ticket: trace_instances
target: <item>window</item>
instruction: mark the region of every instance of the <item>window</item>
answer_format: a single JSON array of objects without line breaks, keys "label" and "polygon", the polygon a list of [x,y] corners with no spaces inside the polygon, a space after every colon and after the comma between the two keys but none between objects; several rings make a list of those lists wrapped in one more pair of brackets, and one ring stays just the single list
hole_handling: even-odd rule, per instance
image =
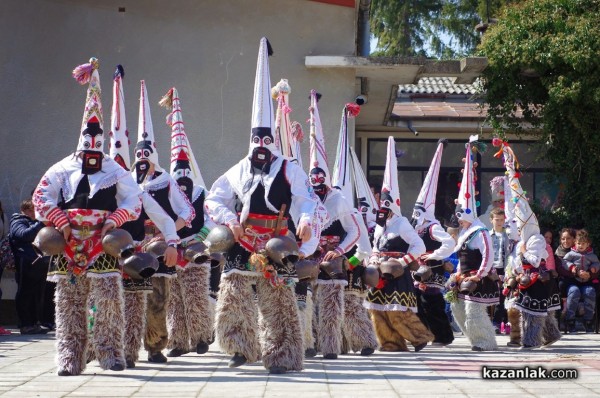
[{"label": "window", "polygon": [[[437,140],[425,139],[396,139],[396,151],[400,156],[398,160],[398,173],[402,212],[405,217],[409,218],[434,154],[437,147]],[[549,182],[547,178],[546,163],[540,160],[540,156],[532,142],[518,141],[511,144],[519,162],[522,176],[520,180],[529,200],[539,200],[545,208],[555,205],[559,196],[558,184]],[[462,159],[464,158],[466,140],[450,140],[443,153],[436,200],[436,215],[441,222],[447,221],[454,211],[455,206],[454,201],[458,193],[458,184],[461,180]],[[480,206],[478,210],[480,215],[485,212],[490,203],[491,194],[489,185],[490,179],[506,173],[502,160],[493,156],[498,150],[489,143],[487,151],[480,156],[478,171],[479,175]],[[367,177],[371,185],[379,192],[381,188],[385,168],[387,148],[387,139],[367,139]]]}]

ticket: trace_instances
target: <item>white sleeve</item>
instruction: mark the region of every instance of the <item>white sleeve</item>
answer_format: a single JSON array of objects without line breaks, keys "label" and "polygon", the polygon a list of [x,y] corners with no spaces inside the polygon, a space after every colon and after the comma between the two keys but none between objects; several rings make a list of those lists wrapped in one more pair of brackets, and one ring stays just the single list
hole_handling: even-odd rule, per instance
[{"label": "white sleeve", "polygon": [[35,190],[32,199],[35,209],[36,220],[51,222],[56,228],[61,229],[68,225],[69,221],[65,212],[57,206],[58,204],[61,186],[56,169],[56,165],[48,170],[42,177]]},{"label": "white sleeve", "polygon": [[492,241],[488,231],[486,230],[479,230],[479,231],[469,244],[472,248],[476,248],[480,250],[482,257],[482,262],[476,274],[477,277],[482,278],[488,275],[493,265],[493,261],[494,257]]},{"label": "white sleeve", "polygon": [[173,178],[169,176],[170,180],[169,187],[169,200],[173,209],[173,210],[178,217],[184,220],[187,227],[191,227],[191,224],[195,216],[195,211],[187,196],[182,192],[179,186]]},{"label": "white sleeve", "polygon": [[156,225],[163,235],[168,244],[172,242],[179,243],[179,238],[176,231],[175,223],[173,220],[155,200],[146,192],[142,192],[142,203],[145,211],[151,221]]},{"label": "white sleeve", "polygon": [[234,191],[225,175],[221,175],[213,184],[205,200],[204,204],[206,213],[215,224],[230,225],[239,221],[234,209],[235,209],[236,196]]},{"label": "white sleeve", "polygon": [[526,250],[523,256],[532,267],[538,268],[541,262],[541,260],[547,257],[546,243],[544,237],[539,234],[530,237],[526,244]]},{"label": "white sleeve", "polygon": [[359,227],[359,238],[357,244],[357,249],[354,255],[357,258],[362,261],[370,256],[373,250],[370,243],[369,238],[368,231],[365,224],[361,214],[359,213],[357,209],[354,209],[353,213],[355,217],[358,221]]},{"label": "white sleeve", "polygon": [[453,253],[456,243],[452,237],[438,224],[433,224],[429,229],[429,233],[431,233],[432,238],[437,241],[441,243],[441,246],[430,254],[430,259],[435,260],[442,260],[448,257]]},{"label": "white sleeve", "polygon": [[107,218],[107,221],[113,221],[117,227],[119,227],[126,222],[136,220],[140,216],[142,205],[142,198],[141,200],[142,191],[133,178],[129,173],[125,172],[117,181],[116,187],[117,189],[116,200],[118,208]]},{"label": "white sleeve", "polygon": [[285,164],[285,175],[290,185],[292,196],[292,200],[290,208],[290,215],[295,225],[298,226],[303,222],[310,227],[312,232],[311,237],[308,241],[301,244],[300,251],[304,256],[310,256],[317,248],[320,237],[320,225],[315,225],[320,223],[318,214],[318,199],[314,194],[309,191],[308,175],[298,166],[288,161]]},{"label": "white sleeve", "polygon": [[346,234],[336,250],[342,255],[350,250],[358,243],[360,236],[360,231],[359,222],[353,209],[346,200],[343,196],[340,198],[343,205],[340,204],[340,207],[346,207],[338,210],[342,213],[339,220]]},{"label": "white sleeve", "polygon": [[399,232],[400,237],[409,245],[408,252],[403,258],[407,264],[415,260],[420,256],[426,251],[425,245],[423,241],[405,217],[401,217]]}]

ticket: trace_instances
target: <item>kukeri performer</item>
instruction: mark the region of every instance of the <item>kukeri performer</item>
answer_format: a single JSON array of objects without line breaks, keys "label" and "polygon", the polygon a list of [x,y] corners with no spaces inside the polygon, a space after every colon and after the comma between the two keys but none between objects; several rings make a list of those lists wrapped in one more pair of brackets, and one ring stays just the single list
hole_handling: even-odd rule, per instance
[{"label": "kukeri performer", "polygon": [[467,337],[472,346],[472,351],[488,351],[497,349],[494,326],[486,310],[487,306],[494,305],[499,302],[499,290],[496,282],[498,277],[493,271],[493,252],[491,238],[487,229],[479,220],[477,216],[477,206],[475,184],[477,162],[473,161],[479,144],[476,136],[471,136],[469,141],[466,145],[466,153],[464,161],[463,177],[460,186],[455,215],[460,226],[459,236],[454,251],[458,253],[459,261],[456,273],[451,276],[448,282],[450,290],[446,297],[451,303],[452,313],[460,328]]},{"label": "kukeri performer", "polygon": [[[131,234],[136,254],[124,261],[123,283],[125,298],[125,359],[127,368],[133,368],[138,358],[146,323],[146,294],[152,291],[152,283],[150,278],[158,268],[159,264],[152,254],[144,253],[146,243],[153,237],[146,238],[144,221],[149,220],[159,228],[167,244],[175,245],[179,242],[174,221],[151,196],[148,192],[143,192],[141,196],[142,202],[142,209],[139,219],[122,224],[122,228]],[[129,170],[130,161],[129,148],[129,134],[127,128],[124,100],[123,80],[124,72],[122,65],[118,65],[114,74],[113,91],[113,104],[111,116],[111,128],[109,146],[109,156],[121,165],[124,169]],[[175,247],[166,247],[163,261],[169,265],[175,265],[177,254]]]},{"label": "kukeri performer", "polygon": [[167,124],[172,128],[171,137],[171,163],[170,172],[192,204],[196,214],[191,227],[185,227],[178,231],[181,241],[177,266],[177,277],[172,281],[170,298],[167,311],[167,324],[170,338],[166,347],[170,350],[167,356],[175,358],[192,350],[199,354],[206,353],[213,338],[214,306],[210,301],[209,288],[212,273],[221,274],[221,263],[218,258],[212,259],[213,266],[211,270],[211,258],[206,252],[204,241],[214,224],[204,212],[204,201],[207,194],[202,176],[185,132],[178,92],[176,88],[171,88],[159,103],[171,111],[167,118]]},{"label": "kukeri performer", "polygon": [[[360,179],[364,177],[359,163],[352,158],[351,149],[348,144],[348,119],[358,116],[361,107],[355,103],[347,103],[343,108],[341,119],[334,172],[331,181],[335,190],[339,190],[346,200],[353,213],[350,217],[346,216],[340,218],[342,225],[351,223],[351,230],[358,226],[358,239],[353,247],[343,255],[348,259],[346,274],[347,284],[344,289],[344,313],[342,327],[342,353],[346,355],[349,351],[358,352],[364,356],[371,355],[378,346],[376,335],[368,311],[362,304],[366,296],[367,290],[364,280],[365,260],[368,260],[372,252],[366,220],[369,215],[364,207],[369,205],[364,202],[368,193],[364,191],[365,186]],[[353,199],[355,191],[361,211],[353,207]],[[352,241],[352,234],[347,234],[343,241]],[[344,214],[337,209],[338,214]],[[341,243],[339,247],[345,247]],[[330,215],[334,212],[330,211]]]},{"label": "kukeri performer", "polygon": [[561,338],[561,334],[554,316],[548,316],[548,309],[550,302],[549,290],[546,285],[550,280],[551,276],[545,266],[545,261],[549,254],[546,248],[546,243],[544,238],[540,233],[539,225],[536,216],[532,211],[519,180],[520,174],[517,161],[511,148],[506,142],[496,139],[493,143],[501,147],[504,163],[508,173],[508,183],[510,190],[511,199],[514,205],[514,215],[521,240],[516,244],[513,271],[516,275],[518,294],[514,304],[521,313],[521,349],[527,350],[553,344]]},{"label": "kukeri performer", "polygon": [[[159,163],[145,82],[141,80],[141,92],[138,128],[138,140],[135,149],[134,169],[132,173],[140,187],[152,197],[174,221],[178,232],[185,227],[191,227],[195,215],[195,211],[188,198],[182,191],[177,183],[170,174],[160,167]],[[144,347],[148,354],[148,362],[163,363],[168,359],[161,353],[168,343],[168,333],[166,321],[166,313],[170,290],[170,279],[176,276],[176,271],[170,257],[173,249],[177,249],[177,242],[170,241],[165,243],[170,253],[165,252],[164,257],[160,252],[164,249],[165,238],[158,227],[150,220],[145,220],[146,250],[159,255],[160,265],[156,273],[151,277],[152,285],[152,291],[147,298],[146,321],[146,329],[144,339]]]},{"label": "kukeri performer", "polygon": [[397,171],[397,163],[394,138],[390,136],[388,140],[386,166],[380,201],[380,209],[377,215],[377,226],[375,230],[372,255],[365,273],[365,279],[370,288],[363,306],[369,309],[381,351],[408,351],[406,339],[414,346],[415,352],[422,350],[434,337],[417,315],[417,300],[410,271],[416,261],[425,251],[425,245],[408,221],[401,213]]},{"label": "kukeri performer", "polygon": [[[53,254],[48,280],[57,282],[55,298],[56,308],[56,329],[58,376],[81,375],[86,365],[88,295],[93,295],[96,309],[93,338],[100,366],[104,369],[119,371],[125,368],[123,345],[124,317],[122,281],[118,258],[104,253],[101,240],[108,232],[139,216],[141,209],[140,190],[127,172],[118,163],[103,154],[103,120],[97,58],[92,58],[89,63],[77,67],[72,74],[82,84],[89,83],[80,136],[76,152],[55,164],[44,174],[33,195],[37,218],[51,224],[60,231],[65,240],[51,238],[57,231],[50,227],[43,229],[38,236],[38,246],[48,254]],[[52,253],[48,252],[46,244],[54,241]]]},{"label": "kukeri performer", "polygon": [[[297,227],[297,235],[303,242],[296,254],[300,257],[312,255],[318,243],[320,225],[313,223],[317,201],[310,193],[307,174],[296,165],[281,156],[275,145],[273,131],[273,107],[270,95],[270,80],[268,56],[272,52],[266,38],[261,38],[255,84],[252,118],[252,128],[249,154],[215,181],[205,201],[206,210],[213,221],[228,226],[232,231],[237,243],[225,254],[226,260],[222,277],[216,311],[216,334],[222,350],[233,356],[229,363],[229,367],[238,367],[247,362],[255,362],[262,356],[263,365],[273,374],[302,370],[304,350],[293,283],[296,271],[293,261],[275,265],[271,254],[266,261],[261,252],[272,238],[283,236],[287,233],[287,220],[290,216]],[[252,282],[257,284],[258,307],[262,315],[262,325],[259,344],[256,309],[253,299]],[[241,204],[241,213],[236,213],[236,202]]]},{"label": "kukeri performer", "polygon": [[435,337],[433,344],[446,345],[453,343],[454,335],[448,317],[445,311],[445,303],[442,292],[447,281],[445,276],[444,259],[448,257],[453,253],[455,241],[443,228],[435,216],[435,208],[437,187],[443,149],[447,144],[447,140],[440,139],[436,151],[413,210],[412,219],[412,224],[425,245],[426,253],[419,258],[420,268],[414,272],[415,286],[418,286],[417,294],[422,306],[425,322]]}]

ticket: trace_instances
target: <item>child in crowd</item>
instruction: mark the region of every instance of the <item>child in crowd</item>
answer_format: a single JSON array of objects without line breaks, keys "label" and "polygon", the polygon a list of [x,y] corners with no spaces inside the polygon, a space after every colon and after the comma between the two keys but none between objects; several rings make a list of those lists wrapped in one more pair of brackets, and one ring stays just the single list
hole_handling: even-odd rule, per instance
[{"label": "child in crowd", "polygon": [[591,246],[592,242],[587,231],[583,229],[576,232],[575,245],[564,257],[563,265],[572,276],[566,280],[567,286],[567,305],[565,318],[569,332],[572,333],[576,331],[575,324],[575,316],[580,299],[583,297],[584,303],[584,321],[586,332],[590,333],[593,332],[593,317],[595,309],[596,299],[596,293],[595,286],[598,286],[598,272],[600,268],[600,263]]}]

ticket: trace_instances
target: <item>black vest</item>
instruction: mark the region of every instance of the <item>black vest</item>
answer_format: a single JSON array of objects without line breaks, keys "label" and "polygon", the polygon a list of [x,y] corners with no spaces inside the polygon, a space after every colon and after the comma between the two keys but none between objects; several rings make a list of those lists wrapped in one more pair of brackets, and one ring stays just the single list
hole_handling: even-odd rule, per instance
[{"label": "black vest", "polygon": [[195,217],[192,222],[192,227],[184,227],[178,231],[178,236],[182,239],[186,238],[199,232],[203,228],[204,224],[204,205],[205,195],[206,191],[204,190],[199,196],[192,204],[194,208],[195,212]]},{"label": "black vest", "polygon": [[[291,187],[285,176],[285,169],[287,165],[287,160],[284,160],[280,169],[274,179],[268,195],[269,202],[277,209],[281,209],[282,205],[286,203],[285,217],[289,217],[289,210],[291,205],[292,199]],[[250,213],[265,215],[278,215],[278,211],[275,212],[268,207],[267,206],[265,200],[265,190],[261,181],[257,186],[251,197],[250,204]],[[260,178],[260,175],[254,175],[253,178]]]},{"label": "black vest", "polygon": [[376,242],[377,247],[380,252],[401,252],[406,254],[409,248],[409,244],[403,240],[399,235],[391,239],[387,240],[383,239],[385,235],[382,235]]},{"label": "black vest", "polygon": [[[432,226],[431,225],[418,233],[421,238],[425,244],[426,252],[432,252],[436,250],[441,247],[441,242],[434,240],[431,236],[430,231]],[[441,264],[443,262],[440,260],[431,260],[427,261],[427,266],[433,266]]]},{"label": "black vest", "polygon": [[341,222],[339,220],[335,220],[331,225],[321,232],[321,236],[339,236],[340,238],[340,242],[344,239],[347,233],[346,232],[342,226]]},{"label": "black vest", "polygon": [[477,230],[470,235],[465,241],[461,248],[458,252],[458,256],[460,265],[461,273],[465,273],[471,271],[476,271],[480,268],[482,260],[482,256],[481,252],[477,249],[470,249],[467,244],[471,241],[480,230]]},{"label": "black vest", "polygon": [[61,201],[58,205],[62,210],[71,209],[86,209],[103,210],[113,212],[118,208],[116,200],[117,189],[116,184],[104,189],[100,189],[92,198],[89,198],[90,188],[88,176],[84,175],[77,187],[74,197],[69,201],[65,203],[62,191],[60,192]]}]

